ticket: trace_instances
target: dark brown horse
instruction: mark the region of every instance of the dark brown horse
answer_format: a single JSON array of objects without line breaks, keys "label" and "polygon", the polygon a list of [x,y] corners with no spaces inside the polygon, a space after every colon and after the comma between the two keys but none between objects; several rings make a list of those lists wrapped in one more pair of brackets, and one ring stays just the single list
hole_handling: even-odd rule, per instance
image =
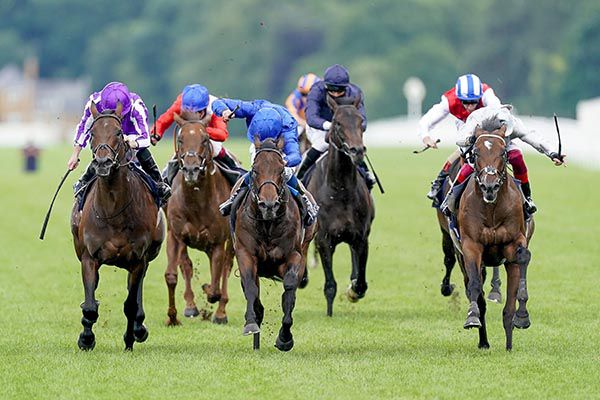
[{"label": "dark brown horse", "polygon": [[199,315],[192,288],[193,265],[187,251],[188,247],[200,250],[206,253],[210,261],[211,283],[202,286],[209,302],[214,303],[218,301],[219,305],[213,317],[213,323],[227,323],[226,306],[228,299],[227,284],[233,261],[233,247],[228,222],[219,212],[218,206],[228,198],[231,186],[213,161],[213,152],[211,142],[203,124],[197,120],[186,120],[175,113],[174,118],[179,127],[175,136],[175,154],[179,167],[179,172],[173,180],[172,195],[166,207],[168,224],[167,247],[168,265],[165,272],[165,278],[168,288],[169,303],[167,325],[179,325],[175,303],[175,290],[177,283],[177,265],[181,268],[185,281],[185,290],[184,295],[186,306],[184,314],[187,318]]},{"label": "dark brown horse", "polygon": [[334,277],[332,265],[334,250],[341,241],[349,244],[352,256],[351,284],[345,293],[350,301],[355,302],[364,296],[367,290],[366,269],[368,254],[368,239],[375,212],[373,201],[365,182],[356,168],[363,161],[366,149],[363,143],[362,117],[357,108],[361,98],[354,99],[353,104],[339,105],[328,95],[328,103],[334,112],[331,129],[328,134],[329,148],[327,156],[322,158],[316,163],[314,171],[308,178],[307,188],[312,193],[320,208],[318,216],[318,226],[315,242],[325,272],[325,283],[324,292],[327,302],[327,315],[332,317],[333,303],[337,290],[337,284]]},{"label": "dark brown horse", "polygon": [[[479,328],[479,348],[489,348],[485,320],[486,304],[483,291],[483,284],[485,277],[484,265],[493,266],[504,264],[507,272],[507,291],[506,302],[503,312],[503,322],[506,338],[506,350],[512,350],[512,335],[514,327],[525,329],[530,326],[529,314],[526,308],[528,297],[526,282],[526,273],[531,254],[527,247],[533,232],[533,220],[525,224],[521,190],[507,172],[507,151],[504,136],[507,127],[495,118],[484,122],[482,127],[476,129],[473,151],[475,172],[473,178],[468,183],[462,196],[458,211],[458,222],[462,252],[461,269],[464,275],[466,294],[470,304],[464,329]],[[516,300],[520,302],[516,311]]]},{"label": "dark brown horse", "polygon": [[83,314],[82,323],[84,328],[78,340],[79,347],[84,350],[92,350],[95,345],[95,336],[91,328],[98,318],[98,303],[94,295],[99,279],[99,269],[102,264],[113,265],[125,269],[129,272],[127,284],[128,294],[124,304],[124,312],[127,318],[127,327],[124,337],[126,350],[132,350],[134,341],[141,342],[147,340],[148,332],[143,323],[145,316],[143,308],[142,295],[143,280],[149,263],[158,255],[164,236],[164,223],[162,213],[156,204],[150,192],[137,174],[126,166],[126,147],[121,126],[121,115],[122,107],[119,103],[115,114],[99,114],[95,104],[91,104],[91,112],[94,119],[90,129],[93,158],[92,165],[98,177],[91,188],[81,213],[76,202],[71,217],[71,229],[77,256],[81,262],[85,299],[81,306]]},{"label": "dark brown horse", "polygon": [[254,334],[254,349],[258,349],[260,344],[260,328],[264,314],[264,308],[260,300],[260,286],[259,277],[275,278],[283,281],[284,292],[282,296],[283,320],[275,345],[280,351],[290,351],[294,344],[291,331],[293,310],[295,305],[296,291],[305,272],[306,262],[304,255],[314,234],[314,224],[303,230],[299,207],[288,189],[284,175],[285,162],[282,151],[284,143],[282,136],[277,142],[267,138],[262,144],[256,137],[255,142],[256,153],[251,173],[251,189],[236,211],[235,234],[235,252],[239,268],[242,286],[247,302],[243,335]]}]

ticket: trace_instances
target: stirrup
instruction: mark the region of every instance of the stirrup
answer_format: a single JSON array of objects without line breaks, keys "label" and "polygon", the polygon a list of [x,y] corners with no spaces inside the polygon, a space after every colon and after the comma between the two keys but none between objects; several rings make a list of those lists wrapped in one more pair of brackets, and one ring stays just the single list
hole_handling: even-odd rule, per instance
[{"label": "stirrup", "polygon": [[231,213],[231,209],[233,204],[234,195],[224,202],[223,203],[219,205],[219,211],[222,216],[227,216]]},{"label": "stirrup", "polygon": [[536,212],[537,210],[537,208],[531,197],[526,197],[525,200],[525,208],[526,210],[530,215]]}]

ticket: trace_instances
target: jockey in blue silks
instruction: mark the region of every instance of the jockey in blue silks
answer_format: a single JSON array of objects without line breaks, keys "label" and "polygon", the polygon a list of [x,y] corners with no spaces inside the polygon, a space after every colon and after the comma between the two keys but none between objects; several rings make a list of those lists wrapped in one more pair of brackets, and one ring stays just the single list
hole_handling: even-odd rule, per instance
[{"label": "jockey in blue silks", "polygon": [[[247,138],[252,144],[256,135],[262,141],[268,138],[279,139],[282,135],[284,139],[283,155],[286,163],[284,177],[293,196],[299,199],[306,211],[304,222],[306,226],[313,224],[317,217],[318,207],[310,194],[296,178],[293,173],[293,168],[300,163],[301,158],[297,136],[297,123],[293,116],[283,107],[264,100],[245,101],[230,99],[216,99],[212,105],[213,112],[227,121],[232,118],[245,118],[248,127]],[[220,206],[221,214],[225,216],[230,214],[232,205],[237,197],[246,193],[250,186],[250,172],[240,178],[232,190],[231,197]],[[254,160],[255,151],[253,143],[250,148],[252,161]]]}]

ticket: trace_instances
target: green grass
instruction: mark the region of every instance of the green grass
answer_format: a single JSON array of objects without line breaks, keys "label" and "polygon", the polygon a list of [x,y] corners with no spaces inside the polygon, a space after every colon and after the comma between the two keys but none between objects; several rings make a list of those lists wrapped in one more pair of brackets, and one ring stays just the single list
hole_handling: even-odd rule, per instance
[{"label": "green grass", "polygon": [[[182,327],[165,328],[167,292],[163,277],[166,260],[165,250],[150,266],[144,287],[146,320],[150,333],[147,343],[135,344],[133,353],[125,353],[122,337],[126,322],[123,312],[126,272],[112,267],[102,267],[98,292],[100,318],[95,326],[97,345],[93,352],[80,352],[77,347],[83,297],[80,268],[73,249],[68,220],[71,202],[70,186],[83,169],[70,176],[55,205],[45,242],[36,239],[48,205],[64,169],[70,151],[68,147],[43,150],[40,174],[22,174],[20,153],[14,149],[0,149],[1,222],[0,226],[0,398],[105,398],[109,399],[220,398],[287,398],[291,399],[334,398],[358,399],[377,398],[590,398],[599,396],[600,344],[599,300],[600,220],[597,203],[600,173],[575,167],[555,168],[547,160],[528,155],[534,197],[539,207],[536,232],[531,247],[533,256],[529,273],[531,329],[515,332],[513,352],[505,352],[500,305],[488,305],[488,328],[491,350],[477,350],[477,332],[463,330],[467,307],[460,271],[456,268],[452,281],[457,285],[456,296],[442,298],[438,289],[443,273],[441,238],[434,214],[423,195],[448,151],[431,151],[415,157],[408,149],[369,149],[387,193],[375,193],[376,209],[367,274],[369,287],[366,297],[355,305],[337,295],[333,318],[326,318],[322,268],[311,269],[309,287],[298,292],[293,328],[295,348],[284,354],[272,347],[281,321],[281,284],[262,280],[262,296],[266,309],[261,351],[252,352],[251,338],[242,336],[244,301],[238,278],[233,273],[230,279],[229,325],[218,327],[200,319],[184,320]],[[348,251],[340,248],[334,261],[340,294],[347,287],[350,270]],[[200,295],[200,284],[209,280],[206,257],[194,251],[196,295]],[[170,143],[163,143],[152,151],[161,165],[169,158]],[[247,161],[246,143],[233,141],[229,147]],[[181,274],[176,297],[180,317],[183,310]]]}]

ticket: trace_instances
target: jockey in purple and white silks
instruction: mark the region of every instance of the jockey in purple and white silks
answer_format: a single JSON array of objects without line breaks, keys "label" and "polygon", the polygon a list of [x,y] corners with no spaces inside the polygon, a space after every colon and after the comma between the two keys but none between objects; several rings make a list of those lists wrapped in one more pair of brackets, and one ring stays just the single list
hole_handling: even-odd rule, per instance
[{"label": "jockey in purple and white silks", "polygon": [[[163,181],[159,170],[149,150],[150,140],[147,121],[148,117],[148,111],[140,96],[130,91],[126,85],[120,82],[110,82],[99,92],[93,92],[85,106],[82,118],[76,129],[74,141],[74,150],[68,162],[68,168],[73,171],[79,164],[78,158],[82,149],[87,146],[91,135],[90,129],[94,121],[91,111],[92,102],[96,104],[97,111],[101,113],[106,110],[116,110],[118,103],[122,104],[121,124],[125,140],[129,147],[137,150],[136,156],[143,169],[155,182],[162,200],[166,200],[170,195],[170,187]],[[74,187],[76,193],[87,184],[94,174],[93,169],[89,167]]]},{"label": "jockey in purple and white silks", "polygon": [[[252,143],[257,135],[261,142],[269,138],[278,140],[282,135],[284,139],[283,154],[286,165],[284,178],[293,196],[299,199],[306,211],[306,216],[304,220],[305,225],[310,225],[315,222],[318,210],[318,206],[297,178],[293,175],[293,167],[299,164],[301,159],[297,134],[297,123],[293,116],[283,107],[264,100],[256,100],[251,102],[229,99],[219,99],[213,102],[213,112],[223,117],[226,122],[232,118],[245,118],[248,126],[247,137]],[[232,191],[230,198],[219,207],[223,216],[230,215],[232,205],[237,197],[244,194],[250,186],[251,173],[247,173],[238,180]],[[251,160],[254,160],[255,151],[253,143],[250,148]]]},{"label": "jockey in purple and white silks", "polygon": [[[350,82],[348,70],[343,65],[335,64],[326,69],[322,80],[313,84],[307,98],[306,115],[306,133],[312,145],[298,169],[296,174],[299,179],[303,178],[306,172],[327,149],[330,145],[324,140],[331,126],[333,116],[333,112],[327,103],[327,96],[332,97],[336,101],[347,98],[355,99],[360,97],[358,110],[362,116],[362,131],[366,130],[367,122],[364,104],[364,97],[361,89],[356,85]],[[376,182],[374,175],[370,172],[364,162],[359,166],[364,171],[367,184],[370,190]]]}]

